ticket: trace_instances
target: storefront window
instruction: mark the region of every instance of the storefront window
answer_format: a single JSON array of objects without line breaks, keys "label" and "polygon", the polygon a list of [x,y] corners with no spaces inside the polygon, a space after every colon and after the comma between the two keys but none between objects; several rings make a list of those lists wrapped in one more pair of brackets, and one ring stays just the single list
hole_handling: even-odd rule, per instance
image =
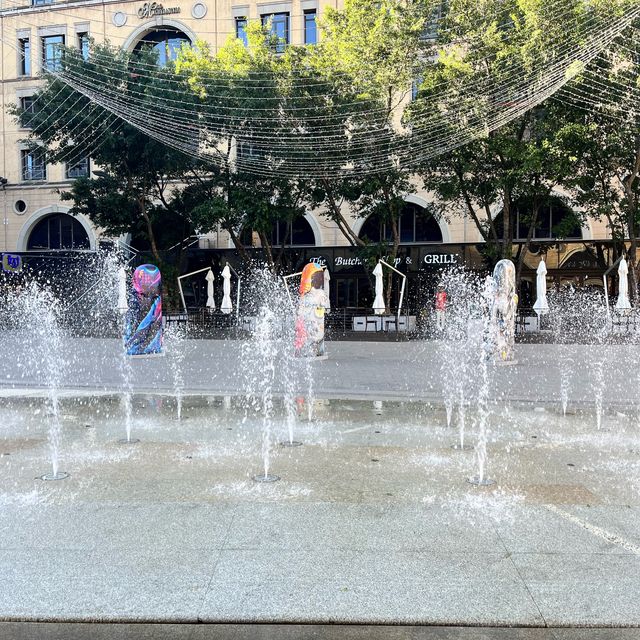
[{"label": "storefront window", "polygon": [[[532,239],[582,239],[582,231],[580,222],[575,213],[558,198],[553,198],[547,203],[539,208]],[[514,210],[515,215],[514,222],[514,240],[526,240],[529,234],[532,218],[532,205],[526,202],[515,203]],[[503,216],[501,212],[496,218],[495,222],[499,236],[503,237]]]},{"label": "storefront window", "polygon": [[[442,242],[443,239],[439,224],[429,210],[412,203],[408,202],[398,220],[400,240],[401,244]],[[376,216],[370,216],[363,225],[359,234],[359,238],[365,238],[374,243],[392,241],[392,229],[390,224]]]},{"label": "storefront window", "polygon": [[[270,241],[272,246],[312,246],[316,246],[315,235],[309,222],[303,217],[298,217],[293,222],[281,221],[277,222],[272,228]],[[249,247],[253,245],[253,231],[247,227],[241,231],[241,240],[244,245]]]},{"label": "storefront window", "polygon": [[65,214],[56,214],[47,217],[37,223],[31,232],[27,246],[27,250],[66,250],[89,249],[91,245],[86,231],[80,222],[72,216]]}]

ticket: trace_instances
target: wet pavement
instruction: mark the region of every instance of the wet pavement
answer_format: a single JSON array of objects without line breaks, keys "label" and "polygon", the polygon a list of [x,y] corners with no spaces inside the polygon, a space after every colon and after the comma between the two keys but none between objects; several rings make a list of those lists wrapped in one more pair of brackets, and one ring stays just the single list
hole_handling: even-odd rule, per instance
[{"label": "wet pavement", "polygon": [[[478,488],[466,481],[478,472],[475,452],[451,449],[459,437],[456,415],[448,428],[443,407],[423,402],[315,401],[310,420],[304,401],[292,435],[304,445],[287,449],[276,444],[289,436],[280,405],[271,427],[270,472],[282,477],[273,484],[256,484],[251,477],[263,471],[263,419],[232,396],[204,394],[184,399],[182,420],[176,420],[176,399],[164,394],[135,395],[132,433],[138,444],[123,445],[124,416],[119,397],[87,393],[81,399],[62,398],[59,464],[71,477],[55,483],[35,479],[51,469],[47,428],[49,420],[42,398],[17,397],[0,399],[0,562],[4,583],[0,595],[0,620],[66,622],[264,623],[257,627],[183,626],[175,637],[299,637],[375,637],[382,627],[366,630],[332,627],[270,627],[273,623],[411,625],[504,627],[499,636],[486,630],[394,627],[392,638],[610,638],[606,631],[571,636],[555,627],[640,626],[640,428],[635,410],[606,410],[599,431],[593,412],[578,410],[564,417],[555,407],[492,402],[486,472],[497,484]],[[467,443],[478,443],[478,418],[471,409],[466,415]],[[156,633],[161,627],[117,626],[117,633]],[[64,633],[84,633],[89,627],[65,627]],[[3,627],[19,634],[29,627]]]},{"label": "wet pavement", "polygon": [[[516,348],[516,365],[490,367],[491,396],[499,401],[519,401],[559,404],[562,371],[566,372],[569,382],[567,391],[573,405],[593,404],[593,382],[597,372],[590,364],[602,362],[603,392],[607,406],[639,406],[640,400],[634,390],[638,385],[636,364],[640,359],[640,345],[544,345],[518,344]],[[447,360],[455,358],[455,353],[447,353],[441,341],[417,341],[393,343],[336,341],[327,343],[328,359],[311,363],[315,394],[320,398],[415,399],[442,402],[443,387],[447,382]],[[191,392],[222,394],[244,393],[254,382],[242,378],[243,364],[247,359],[246,342],[234,340],[186,340],[180,347],[184,386]],[[123,387],[120,353],[121,344],[118,340],[65,337],[62,349],[65,361],[59,365],[64,387],[79,389],[102,390]],[[44,385],[43,376],[34,371],[32,343],[20,341],[18,334],[0,331],[0,362],[4,362],[0,390]],[[132,361],[133,387],[139,390],[171,390],[174,384],[171,369],[173,357],[169,352],[165,357],[145,358]],[[468,386],[472,387],[478,376],[478,365],[471,363]],[[280,368],[276,373],[275,391],[284,389],[283,372]],[[306,393],[302,375],[297,374],[298,391]]]}]

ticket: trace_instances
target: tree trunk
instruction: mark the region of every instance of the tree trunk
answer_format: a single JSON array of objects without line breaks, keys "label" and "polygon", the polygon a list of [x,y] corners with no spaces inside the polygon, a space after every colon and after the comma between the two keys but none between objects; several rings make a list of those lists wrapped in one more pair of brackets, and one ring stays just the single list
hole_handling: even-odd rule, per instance
[{"label": "tree trunk", "polygon": [[637,250],[637,236],[635,220],[636,207],[634,202],[629,215],[629,227],[630,247],[628,256],[629,260],[629,269],[630,285],[629,292],[631,301],[635,301],[638,295]]},{"label": "tree trunk", "polygon": [[[391,220],[391,224],[393,243],[391,251],[388,257],[389,264],[396,268],[396,258],[398,253],[400,242],[398,230],[398,220],[396,216],[392,216]],[[394,272],[389,270],[387,277],[387,289],[385,297],[385,307],[386,305],[385,314],[391,314],[391,307],[392,287]]]},{"label": "tree trunk", "polygon": [[325,191],[326,195],[325,201],[329,210],[329,218],[336,223],[341,232],[352,246],[358,246],[363,247],[367,245],[355,233],[342,213],[340,206],[335,197],[329,180],[325,178],[321,181]]},{"label": "tree trunk", "polygon": [[231,239],[243,262],[248,266],[251,262],[251,257],[247,252],[245,247],[231,225],[223,225],[223,227],[229,234]]},{"label": "tree trunk", "polygon": [[267,239],[266,235],[262,232],[258,232],[262,247],[265,254],[268,266],[271,271],[275,274],[275,263],[273,257],[272,249],[270,244]]},{"label": "tree trunk", "polygon": [[525,256],[529,249],[536,225],[540,207],[538,206],[534,206],[526,240],[524,244],[519,247],[517,259],[516,280],[516,287],[518,291],[520,290],[521,274]]},{"label": "tree trunk", "polygon": [[138,200],[138,204],[142,216],[145,222],[152,253],[156,261],[159,268],[161,267],[162,260],[160,256],[156,241],[152,223],[146,209],[143,196]]},{"label": "tree trunk", "polygon": [[512,259],[513,227],[511,204],[511,195],[509,191],[505,189],[503,201],[503,232],[502,249],[500,257],[502,259]]}]

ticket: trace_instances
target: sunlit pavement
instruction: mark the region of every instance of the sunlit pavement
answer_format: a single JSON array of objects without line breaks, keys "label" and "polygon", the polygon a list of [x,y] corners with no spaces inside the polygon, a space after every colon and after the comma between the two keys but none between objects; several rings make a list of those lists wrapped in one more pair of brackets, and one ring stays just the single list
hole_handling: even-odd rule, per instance
[{"label": "sunlit pavement", "polygon": [[[474,452],[450,448],[459,438],[455,413],[450,428],[438,398],[437,344],[429,343],[398,352],[398,345],[333,344],[330,360],[317,363],[317,391],[329,396],[340,379],[343,398],[357,395],[368,400],[316,401],[309,421],[304,400],[293,434],[302,447],[279,447],[289,434],[280,413],[273,422],[270,471],[282,479],[272,484],[256,484],[251,477],[263,471],[261,417],[245,410],[234,395],[243,387],[232,375],[239,355],[236,344],[190,342],[185,360],[186,386],[200,393],[185,399],[182,421],[178,421],[164,359],[140,361],[140,387],[163,392],[136,394],[131,434],[141,442],[129,445],[117,442],[124,436],[123,413],[118,396],[95,394],[118,386],[113,341],[79,342],[71,345],[87,364],[82,375],[70,367],[67,385],[86,389],[82,400],[62,397],[59,468],[71,474],[65,481],[45,482],[35,477],[51,471],[45,407],[24,378],[18,388],[8,378],[0,407],[3,438],[0,442],[0,621],[184,623],[171,638],[480,638],[624,640],[637,637],[637,630],[569,630],[555,627],[640,626],[640,430],[635,407],[635,377],[609,369],[602,428],[588,408],[590,376],[585,367],[577,367],[567,417],[542,390],[553,387],[553,347],[518,346],[519,365],[497,369],[494,375],[513,380],[504,395],[496,378],[488,426],[487,473],[497,484],[479,489],[466,481],[478,471]],[[36,627],[38,638],[110,637],[161,637],[170,626]],[[272,623],[323,624],[335,623],[499,627],[504,629],[273,627]],[[0,638],[32,637],[34,626],[0,626]],[[466,416],[468,443],[477,444],[476,412],[470,407]],[[266,623],[262,626],[218,627],[192,623]],[[538,390],[523,382],[541,366]],[[522,403],[529,393],[537,402]]]}]

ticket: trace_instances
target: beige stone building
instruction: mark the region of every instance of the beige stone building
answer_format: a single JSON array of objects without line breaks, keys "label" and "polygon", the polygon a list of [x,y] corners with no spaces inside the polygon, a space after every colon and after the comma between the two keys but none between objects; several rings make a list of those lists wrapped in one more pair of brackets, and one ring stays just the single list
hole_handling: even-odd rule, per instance
[{"label": "beige stone building", "polygon": [[[216,50],[231,36],[243,37],[248,20],[270,19],[272,27],[284,45],[314,43],[317,37],[316,20],[326,6],[337,7],[337,0],[289,0],[273,2],[257,2],[253,0],[169,0],[169,5],[158,2],[119,2],[90,0],[52,3],[41,0],[32,0],[32,6],[14,7],[3,2],[0,23],[2,35],[2,157],[0,161],[0,175],[7,180],[2,197],[3,234],[0,240],[3,252],[20,252],[32,250],[94,250],[98,245],[100,234],[87,219],[64,216],[68,208],[58,199],[57,190],[65,187],[76,177],[89,174],[92,169],[91,159],[73,159],[68,163],[46,166],[42,157],[30,152],[22,142],[28,135],[28,130],[19,128],[7,111],[7,106],[13,103],[28,109],[39,84],[38,77],[44,67],[57,65],[59,45],[87,47],[89,38],[134,50],[143,43],[157,44],[160,57],[170,54],[184,41],[205,40]],[[325,228],[310,214],[317,242],[341,242],[332,229]],[[227,245],[227,238],[217,234],[205,240],[207,246]]]},{"label": "beige stone building", "polygon": [[[313,43],[317,37],[316,20],[327,6],[340,8],[341,0],[285,0],[266,2],[251,0],[169,0],[165,6],[157,2],[135,1],[84,0],[52,3],[45,0],[32,0],[32,6],[2,5],[0,28],[2,33],[2,156],[0,160],[0,175],[7,180],[1,196],[3,231],[0,240],[3,252],[54,251],[95,251],[101,239],[100,233],[86,218],[67,216],[68,207],[60,201],[57,190],[67,187],[73,178],[92,173],[91,158],[74,158],[64,164],[46,165],[42,157],[31,151],[21,142],[28,134],[28,130],[19,128],[6,110],[13,102],[27,109],[39,83],[38,77],[43,68],[57,65],[60,44],[87,47],[89,37],[101,42],[105,40],[131,51],[145,42],[157,45],[161,57],[168,55],[184,41],[206,40],[216,51],[229,36],[243,37],[248,20],[268,19],[283,44]],[[415,213],[429,206],[430,194],[419,191],[407,198],[407,211],[403,216],[401,233],[404,245],[472,245],[481,241],[478,231],[466,217],[453,215],[446,220],[432,220],[430,225],[422,224]],[[339,247],[348,244],[337,227],[316,211],[309,211],[292,232],[292,244],[301,247]],[[572,255],[585,250],[580,241],[608,238],[607,228],[593,221],[576,231],[571,243],[548,256],[550,271],[560,270]],[[354,231],[380,237],[386,233],[376,221],[353,220]],[[201,239],[200,248],[230,249],[229,238],[221,232]],[[542,215],[548,216],[540,231],[540,240],[548,240],[558,212],[552,209]],[[527,264],[534,270],[540,257],[527,256]]]}]

